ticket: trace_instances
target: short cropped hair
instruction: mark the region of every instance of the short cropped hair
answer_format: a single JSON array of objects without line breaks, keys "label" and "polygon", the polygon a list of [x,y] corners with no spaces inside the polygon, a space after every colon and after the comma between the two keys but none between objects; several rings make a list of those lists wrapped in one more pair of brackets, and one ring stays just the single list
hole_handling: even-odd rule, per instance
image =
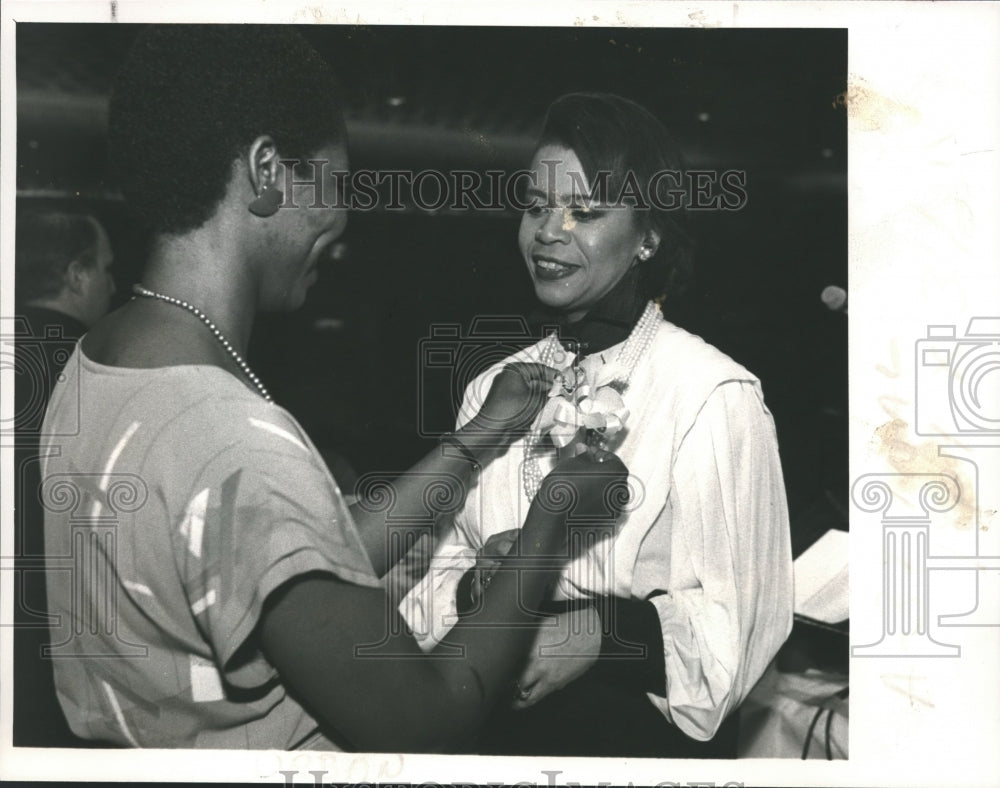
[{"label": "short cropped hair", "polygon": [[[630,173],[644,189],[658,171],[683,171],[683,158],[679,147],[662,123],[649,111],[633,101],[617,95],[601,93],[574,93],[561,96],[549,106],[538,146],[552,144],[571,149],[579,159],[584,172],[592,186],[597,172],[608,172],[608,194],[619,195]],[[661,235],[661,242],[656,254],[642,265],[641,286],[645,297],[674,299],[685,291],[692,279],[694,245],[688,230],[683,208],[663,208],[651,203],[648,209],[637,210],[637,215],[644,228],[654,229]],[[669,204],[662,197],[661,205]]]},{"label": "short cropped hair", "polygon": [[99,226],[94,218],[86,214],[55,211],[30,211],[17,216],[15,230],[15,287],[18,301],[25,302],[58,296],[63,287],[66,270],[71,262],[76,261],[89,269],[96,265]]},{"label": "short cropped hair", "polygon": [[116,78],[109,109],[110,159],[127,201],[147,229],[155,233],[181,233],[200,227],[211,217],[225,193],[234,163],[260,135],[272,135],[282,158],[304,159],[327,145],[346,143],[346,133],[335,80],[328,65],[298,31],[283,26],[231,25],[151,25],[139,34]]}]

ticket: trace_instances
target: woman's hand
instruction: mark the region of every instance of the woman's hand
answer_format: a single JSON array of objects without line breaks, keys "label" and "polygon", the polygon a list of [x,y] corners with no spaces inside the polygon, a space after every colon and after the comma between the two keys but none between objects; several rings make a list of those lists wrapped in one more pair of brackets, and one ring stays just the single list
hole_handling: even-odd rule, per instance
[{"label": "woman's hand", "polygon": [[488,432],[505,444],[527,431],[545,401],[557,373],[555,369],[536,363],[513,363],[505,366],[495,378],[480,410],[467,426],[464,431]]},{"label": "woman's hand", "polygon": [[493,575],[501,564],[501,559],[508,554],[518,538],[520,531],[519,527],[495,534],[489,537],[483,546],[477,553],[474,575],[470,589],[471,597],[474,606],[478,606],[484,590],[489,584]]},{"label": "woman's hand", "polygon": [[522,709],[532,706],[554,691],[560,690],[581,676],[595,664],[601,649],[601,622],[595,607],[588,606],[556,615],[540,625],[535,641],[528,655],[528,661],[515,685],[515,695],[512,705],[513,709]]}]

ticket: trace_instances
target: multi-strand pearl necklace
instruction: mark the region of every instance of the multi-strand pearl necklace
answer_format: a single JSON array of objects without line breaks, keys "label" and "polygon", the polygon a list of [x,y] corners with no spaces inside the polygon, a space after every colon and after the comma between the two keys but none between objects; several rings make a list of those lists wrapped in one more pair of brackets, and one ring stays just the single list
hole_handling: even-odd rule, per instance
[{"label": "multi-strand pearl necklace", "polygon": [[[623,388],[627,387],[635,369],[656,335],[661,318],[660,306],[655,302],[650,300],[636,325],[619,352],[617,360],[624,372],[615,382]],[[524,448],[524,462],[522,466],[522,478],[524,493],[530,502],[535,498],[544,476],[537,459],[537,450],[543,437],[540,428],[536,426],[526,438]],[[545,365],[550,365],[553,358],[562,348],[556,335],[551,334],[538,360]]]},{"label": "multi-strand pearl necklace", "polygon": [[258,377],[251,369],[242,357],[212,320],[199,309],[188,302],[150,290],[136,283],[132,289],[134,294],[142,297],[156,299],[185,309],[200,319],[212,333],[237,364],[251,383],[255,386],[260,395],[268,402],[273,402],[273,399]]}]

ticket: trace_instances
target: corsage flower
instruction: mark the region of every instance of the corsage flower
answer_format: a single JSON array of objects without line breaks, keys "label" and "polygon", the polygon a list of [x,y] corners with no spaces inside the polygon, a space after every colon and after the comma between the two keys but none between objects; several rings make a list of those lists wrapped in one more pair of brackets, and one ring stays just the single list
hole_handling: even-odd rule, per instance
[{"label": "corsage flower", "polygon": [[580,366],[569,367],[557,376],[548,394],[549,399],[540,414],[538,428],[541,434],[549,434],[556,447],[562,448],[577,440],[581,430],[585,431],[588,439],[606,440],[621,430],[630,415],[620,393],[621,381],[624,377],[624,370],[616,361],[588,370]]}]

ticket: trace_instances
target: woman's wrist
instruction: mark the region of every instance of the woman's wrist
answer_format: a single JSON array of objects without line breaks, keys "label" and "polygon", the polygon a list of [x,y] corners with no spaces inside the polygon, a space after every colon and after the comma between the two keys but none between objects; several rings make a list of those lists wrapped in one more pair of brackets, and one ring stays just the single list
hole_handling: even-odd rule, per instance
[{"label": "woman's wrist", "polygon": [[480,465],[484,465],[508,447],[511,440],[509,432],[493,427],[485,427],[473,420],[454,432],[447,434],[449,443],[460,443],[464,448],[463,456],[467,457],[470,461],[474,458]]},{"label": "woman's wrist", "polygon": [[438,442],[445,451],[446,456],[451,456],[463,459],[470,465],[472,470],[476,471],[480,470],[483,463],[482,457],[474,451],[473,446],[475,446],[474,442],[462,439],[456,432],[443,433],[438,439]]}]

